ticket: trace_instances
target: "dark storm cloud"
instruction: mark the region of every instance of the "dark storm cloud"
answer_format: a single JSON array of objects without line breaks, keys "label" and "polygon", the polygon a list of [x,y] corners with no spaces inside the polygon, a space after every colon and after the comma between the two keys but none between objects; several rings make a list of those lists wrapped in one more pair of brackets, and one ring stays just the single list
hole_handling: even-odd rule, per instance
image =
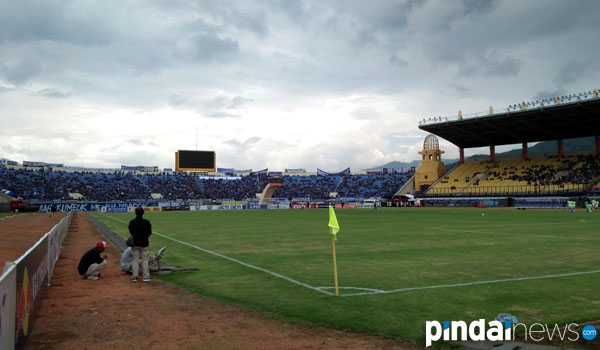
[{"label": "dark storm cloud", "polygon": [[498,61],[490,61],[486,64],[484,69],[486,74],[490,75],[503,76],[516,76],[520,70],[521,64],[520,60],[511,57],[507,57]]},{"label": "dark storm cloud", "polygon": [[[153,2],[159,12],[166,13],[179,18],[183,18],[188,17],[192,14],[202,13],[204,17],[209,18],[211,23],[226,23],[227,25],[243,31],[249,31],[260,37],[267,35],[269,29],[267,25],[266,14],[274,10],[267,4],[262,3],[258,4],[251,2],[241,2],[236,4],[232,2],[217,0],[206,0],[193,2],[183,0],[153,1]],[[205,20],[199,20],[196,15],[194,20],[198,21],[195,25],[202,24],[207,28],[219,28],[218,24],[212,25],[208,25]],[[289,7],[293,7],[296,2],[285,1],[284,3],[289,3]]]},{"label": "dark storm cloud", "polygon": [[[254,157],[265,165],[281,152],[281,162],[302,161],[288,166],[313,166],[335,160],[334,167],[359,166],[374,154],[389,157],[384,148],[391,144],[388,153],[415,142],[412,138],[398,139],[393,143],[385,136],[400,128],[418,134],[415,124],[422,118],[462,110],[467,113],[535,97],[544,97],[593,89],[600,78],[593,62],[600,54],[597,35],[600,31],[600,1],[494,0],[378,0],[372,3],[359,0],[303,1],[135,0],[90,2],[61,0],[0,1],[0,125],[9,125],[15,134],[32,135],[33,126],[53,134],[69,125],[78,130],[69,138],[68,154],[75,144],[88,143],[91,154],[111,144],[113,153],[134,159],[137,148],[162,147],[177,135],[156,135],[157,144],[143,144],[141,135],[115,137],[110,130],[94,130],[81,141],[73,141],[80,130],[90,125],[104,125],[102,120],[112,113],[129,117],[143,110],[142,118],[157,129],[169,130],[181,120],[219,125],[235,122],[236,128],[214,131],[215,135],[230,135],[207,142],[227,148],[250,146],[256,154],[233,152],[220,158],[257,168]],[[335,146],[320,160],[311,155],[297,154],[301,138],[282,127],[237,131],[263,124],[246,116],[292,115],[304,112],[309,117],[337,118],[335,131],[356,141],[356,146],[342,155]],[[329,135],[323,134],[307,142],[323,153]],[[374,103],[354,100],[353,96],[372,96]],[[296,142],[280,146],[276,137]],[[111,135],[100,139],[94,147],[95,134]],[[7,117],[19,112],[18,124]],[[139,161],[156,159],[151,152]],[[22,144],[35,143],[38,139],[24,139]],[[244,131],[261,137],[245,138]],[[360,122],[361,130],[349,130]],[[304,132],[307,139],[314,135],[311,131]],[[56,142],[57,153],[63,143]],[[363,148],[376,150],[365,154]]]},{"label": "dark storm cloud", "polygon": [[42,69],[39,62],[31,58],[24,57],[15,62],[1,62],[4,60],[0,60],[0,76],[2,76],[9,82],[16,85],[20,85],[39,75]]},{"label": "dark storm cloud", "polygon": [[195,49],[193,53],[193,58],[203,61],[207,60],[226,59],[232,58],[239,50],[239,45],[237,41],[229,38],[221,38],[217,36],[208,34],[200,33],[201,34],[196,34],[190,37]]},{"label": "dark storm cloud", "polygon": [[473,13],[486,13],[492,11],[496,5],[500,0],[461,0],[464,6],[464,10],[466,14]]},{"label": "dark storm cloud", "polygon": [[21,0],[19,1],[4,1],[0,7],[0,21],[2,28],[0,32],[0,41],[24,42],[29,41],[44,41],[44,40],[82,45],[107,45],[112,39],[108,24],[108,18],[103,18],[99,12],[82,11],[78,6],[84,3],[65,1],[49,1]]},{"label": "dark storm cloud", "polygon": [[577,82],[581,78],[589,74],[598,77],[597,69],[594,60],[588,59],[582,57],[582,58],[570,60],[570,61],[561,66],[555,77],[555,81],[558,86],[568,85]]},{"label": "dark storm cloud", "polygon": [[[430,56],[432,62],[448,62],[456,64],[461,72],[469,72],[473,75],[517,75],[521,69],[522,61],[520,56],[526,51],[545,48],[553,43],[558,47],[564,47],[564,50],[544,59],[554,62],[580,53],[567,49],[572,45],[581,43],[560,40],[577,33],[596,28],[600,25],[599,17],[591,14],[600,12],[600,3],[581,1],[575,3],[567,2],[524,2],[517,6],[510,2],[498,2],[465,1],[462,9],[454,11],[448,8],[445,14],[439,13],[440,9],[436,7],[424,8],[418,18],[430,18],[436,23],[424,23],[417,34],[425,54]],[[590,47],[594,52],[599,49]]]}]

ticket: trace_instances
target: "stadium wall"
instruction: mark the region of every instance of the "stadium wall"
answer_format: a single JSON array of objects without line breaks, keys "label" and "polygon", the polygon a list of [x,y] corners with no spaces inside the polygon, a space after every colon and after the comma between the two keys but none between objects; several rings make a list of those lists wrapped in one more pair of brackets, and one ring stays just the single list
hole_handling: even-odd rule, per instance
[{"label": "stadium wall", "polygon": [[12,263],[7,263],[0,278],[0,349],[14,349],[15,345],[15,326],[16,304],[16,264]]},{"label": "stadium wall", "polygon": [[10,196],[1,192],[0,193],[0,212],[10,212],[11,208],[10,207],[10,203],[13,198],[13,197]]},{"label": "stadium wall", "polygon": [[5,267],[3,273],[0,277],[0,326],[0,347],[7,350],[24,347],[32,328],[34,319],[39,309],[44,287],[49,285],[52,273],[60,252],[60,248],[65,237],[73,215],[71,212],[41,238],[26,252],[14,262],[8,262]]}]

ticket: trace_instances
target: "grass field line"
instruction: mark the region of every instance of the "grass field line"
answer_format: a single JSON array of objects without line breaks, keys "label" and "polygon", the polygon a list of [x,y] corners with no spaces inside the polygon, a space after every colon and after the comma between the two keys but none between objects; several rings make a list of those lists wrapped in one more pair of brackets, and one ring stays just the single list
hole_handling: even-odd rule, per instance
[{"label": "grass field line", "polygon": [[571,222],[562,221],[560,222],[554,222],[532,223],[528,224],[510,225],[501,224],[495,225],[462,225],[456,228],[482,228],[511,227],[534,226],[550,226],[563,225],[586,224],[597,224],[600,222],[596,220],[579,220],[581,221]]},{"label": "grass field line", "polygon": [[372,295],[374,294],[387,294],[411,291],[426,290],[432,289],[449,288],[469,286],[477,285],[490,284],[512,282],[545,279],[557,278],[573,276],[592,274],[600,273],[600,270],[593,270],[591,271],[587,271],[558,274],[539,276],[533,276],[517,278],[505,279],[492,280],[468,282],[452,284],[430,286],[414,287],[405,288],[390,290],[386,290],[375,292],[368,292],[349,294],[341,295],[344,296]]},{"label": "grass field line", "polygon": [[[178,243],[201,251],[208,254],[236,263],[249,268],[257,270],[306,288],[317,291],[317,292],[328,295],[334,295],[334,294],[325,290],[291,278],[273,271],[253,265],[231,257],[206,249],[168,236],[156,231],[152,231],[152,233],[167,239]],[[102,214],[104,216],[127,225],[128,223],[122,220],[109,216]]]},{"label": "grass field line", "polygon": [[575,240],[596,241],[600,241],[600,239],[581,237],[556,236],[550,235],[521,234],[513,233],[492,232],[475,230],[456,229],[440,228],[433,228],[431,227],[426,229],[443,231],[458,232],[475,233],[493,235],[500,235],[519,236],[537,238],[545,238],[558,239]]},{"label": "grass field line", "polygon": [[[381,294],[387,292],[384,290],[370,288],[356,287],[343,286],[339,286],[338,289],[343,290],[357,290],[373,292],[375,292],[371,294]],[[317,287],[317,288],[325,290],[333,290],[336,288],[333,286],[324,286],[322,287]],[[343,296],[348,296],[351,294],[347,294]]]},{"label": "grass field line", "polygon": [[[585,271],[558,274],[502,279],[467,282],[441,285],[437,285],[403,288],[387,290],[349,286],[339,287],[340,290],[358,290],[363,292],[354,293],[340,294],[340,296],[347,297],[353,296],[374,295],[389,294],[413,291],[448,288],[452,288],[479,285],[533,280],[557,278],[600,273],[600,269],[599,270]],[[303,287],[331,296],[335,294],[328,291],[334,289],[334,287],[324,286],[326,287],[316,287],[269,270],[253,265],[249,264],[237,259],[199,247],[189,243],[176,239],[155,231],[153,231],[154,234],[181,244],[244,266],[253,269],[260,271]],[[127,222],[101,213],[101,215],[124,224],[128,224]],[[525,235],[523,236],[544,237],[537,235]],[[556,236],[547,236],[554,238],[564,238]]]},{"label": "grass field line", "polygon": [[9,219],[14,218],[25,214],[14,214],[16,215],[12,215],[4,216],[0,217],[0,220]]}]

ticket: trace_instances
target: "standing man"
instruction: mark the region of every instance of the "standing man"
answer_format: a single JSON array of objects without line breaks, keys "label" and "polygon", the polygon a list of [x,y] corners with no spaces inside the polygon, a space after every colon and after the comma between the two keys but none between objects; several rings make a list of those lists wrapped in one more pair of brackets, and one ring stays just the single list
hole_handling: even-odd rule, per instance
[{"label": "standing man", "polygon": [[151,281],[149,271],[149,243],[148,239],[152,232],[151,225],[149,221],[143,218],[144,210],[140,206],[135,209],[136,218],[131,220],[129,224],[129,231],[133,239],[133,243],[132,252],[133,256],[132,267],[132,282],[137,282],[139,269],[140,255],[141,257],[142,269],[143,277],[142,281],[147,282]]},{"label": "standing man", "polygon": [[91,280],[98,280],[102,271],[106,265],[107,254],[100,256],[108,247],[107,243],[103,241],[99,241],[94,248],[87,251],[82,257],[78,265],[78,273],[86,279]]}]

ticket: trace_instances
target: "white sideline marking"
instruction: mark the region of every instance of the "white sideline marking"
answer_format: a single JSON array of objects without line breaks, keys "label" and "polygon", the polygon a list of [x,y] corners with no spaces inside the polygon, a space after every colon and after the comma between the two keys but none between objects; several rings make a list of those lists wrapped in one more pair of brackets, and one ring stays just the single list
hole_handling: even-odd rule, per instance
[{"label": "white sideline marking", "polygon": [[[155,231],[152,232],[162,237],[198,250],[236,263],[247,267],[253,269],[266,273],[273,276],[301,286],[327,295],[333,295],[333,293],[327,291],[296,280],[291,278],[269,270],[253,265],[249,264],[237,259],[199,247],[194,245],[165,235]],[[129,224],[127,222],[102,214],[104,216],[125,224]]]},{"label": "white sideline marking", "polygon": [[581,237],[560,236],[546,235],[524,234],[511,233],[493,232],[482,231],[472,230],[456,229],[438,228],[428,228],[426,229],[435,230],[457,232],[476,233],[492,235],[503,235],[518,236],[538,238],[545,238],[560,239],[575,240],[596,241],[600,240],[600,239]]},{"label": "white sideline marking", "polygon": [[[387,291],[383,290],[375,289],[371,288],[355,287],[349,287],[351,286],[345,287],[339,286],[338,289],[342,290],[346,289],[355,290],[369,291],[374,292],[373,294],[381,293],[385,293]],[[335,287],[333,286],[325,286],[321,287],[317,287],[317,288],[326,290],[331,289],[335,289]]]},{"label": "white sideline marking", "polygon": [[387,294],[403,292],[410,291],[434,289],[443,288],[448,288],[487,284],[521,281],[556,278],[572,276],[590,274],[600,273],[600,270],[589,271],[577,272],[561,274],[538,276],[525,277],[508,279],[491,280],[460,283],[452,284],[431,286],[415,287],[405,288],[390,290],[386,290],[378,292],[370,292],[349,294],[343,296],[351,296],[375,294]]},{"label": "white sideline marking", "polygon": [[596,224],[599,222],[594,220],[590,221],[583,221],[574,221],[568,222],[570,221],[553,222],[531,223],[508,225],[503,224],[501,225],[464,225],[457,228],[491,228],[502,227],[500,228],[509,227],[535,226],[549,226],[562,225],[585,224]]},{"label": "white sideline marking", "polygon": [[8,219],[16,217],[23,215],[26,215],[24,214],[14,214],[16,215],[12,215],[0,217],[0,220]]},{"label": "white sideline marking", "polygon": [[[388,294],[422,290],[460,287],[487,284],[545,279],[600,273],[600,270],[593,270],[591,271],[573,272],[571,273],[526,277],[506,279],[490,280],[469,282],[441,285],[414,287],[403,288],[390,290],[385,290],[357,287],[339,287],[339,289],[346,290],[364,290],[365,292],[346,294],[338,294],[345,297],[368,295]],[[280,278],[309,289],[314,290],[327,295],[333,296],[335,294],[327,291],[336,288],[327,286],[321,287],[315,287],[269,270],[252,265],[236,259],[172,238],[153,230],[153,233],[165,238],[210,254],[271,275],[275,277]],[[100,213],[103,216],[122,223],[127,224],[125,221]],[[524,235],[526,236],[545,237],[534,235]],[[563,238],[555,236],[547,236],[554,238]]]}]

